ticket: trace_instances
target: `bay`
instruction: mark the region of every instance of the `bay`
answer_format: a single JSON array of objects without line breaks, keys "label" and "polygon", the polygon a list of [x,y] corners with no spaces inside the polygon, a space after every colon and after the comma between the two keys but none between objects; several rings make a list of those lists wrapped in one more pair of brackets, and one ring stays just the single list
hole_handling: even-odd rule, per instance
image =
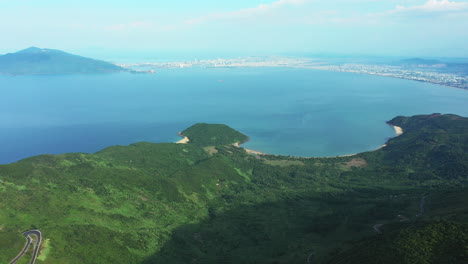
[{"label": "bay", "polygon": [[0,163],[4,164],[38,154],[57,154],[71,152],[95,152],[112,145],[125,145],[141,141],[160,142],[174,142],[178,140],[177,132],[199,122],[227,124],[251,137],[244,147],[272,154],[312,157],[344,155],[376,149],[394,135],[394,130],[384,122],[400,115],[450,113],[468,116],[468,91],[425,83],[370,75],[289,68],[218,68],[212,69],[190,68],[162,70],[155,74],[64,75],[24,76],[0,76]]}]

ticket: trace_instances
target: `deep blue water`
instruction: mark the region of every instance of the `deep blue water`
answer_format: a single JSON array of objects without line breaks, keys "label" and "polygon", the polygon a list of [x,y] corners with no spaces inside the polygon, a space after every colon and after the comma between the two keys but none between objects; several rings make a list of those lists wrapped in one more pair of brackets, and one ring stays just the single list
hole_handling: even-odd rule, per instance
[{"label": "deep blue water", "polygon": [[95,152],[111,145],[124,145],[140,141],[161,142],[176,142],[179,138],[176,133],[197,122],[224,123],[250,136],[251,140],[245,147],[269,153],[299,156],[334,156],[372,150],[383,144],[395,131],[384,122],[398,115],[430,114],[435,112],[456,114],[468,116],[468,91],[418,82],[375,76],[301,69],[248,68],[244,69],[184,69],[164,70],[152,75],[140,74],[33,76],[0,76],[0,163],[8,163],[37,154],[75,152]]}]

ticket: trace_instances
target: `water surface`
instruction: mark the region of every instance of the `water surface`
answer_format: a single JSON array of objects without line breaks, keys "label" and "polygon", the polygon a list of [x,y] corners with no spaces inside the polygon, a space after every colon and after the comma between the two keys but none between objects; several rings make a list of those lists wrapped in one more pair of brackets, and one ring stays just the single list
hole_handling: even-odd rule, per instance
[{"label": "water surface", "polygon": [[7,163],[38,154],[54,154],[70,152],[94,152],[111,145],[124,145],[140,141],[161,142],[176,142],[179,138],[176,133],[197,122],[224,123],[250,136],[251,140],[245,147],[269,153],[298,156],[333,156],[361,152],[377,148],[394,135],[394,130],[384,123],[395,116],[436,113],[452,113],[468,116],[468,91],[412,81],[376,76],[302,69],[266,68],[245,68],[241,69],[183,69],[163,70],[155,74],[65,75],[49,76],[0,76],[0,163]]}]

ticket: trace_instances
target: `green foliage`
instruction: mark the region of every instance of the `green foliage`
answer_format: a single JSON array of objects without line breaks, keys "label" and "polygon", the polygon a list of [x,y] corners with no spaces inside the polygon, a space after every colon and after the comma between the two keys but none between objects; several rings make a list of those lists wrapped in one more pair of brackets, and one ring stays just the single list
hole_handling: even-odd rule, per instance
[{"label": "green foliage", "polygon": [[[462,223],[468,220],[466,180],[463,169],[468,163],[466,152],[468,136],[467,119],[455,116],[438,116],[400,117],[390,122],[406,129],[404,134],[390,141],[387,148],[350,157],[308,159],[276,156],[253,156],[229,144],[245,141],[246,136],[223,125],[198,124],[182,132],[191,139],[190,144],[158,144],[143,142],[125,146],[114,146],[93,154],[41,155],[0,167],[0,263],[6,263],[19,253],[25,241],[20,232],[37,227],[49,241],[47,255],[35,263],[282,263],[303,263],[312,253],[314,262],[351,263],[355,260],[372,259],[362,247],[352,251],[349,242],[356,241],[382,252],[390,249],[398,253],[388,257],[405,257],[407,262],[424,263],[448,263],[464,256],[454,244],[464,242],[464,236],[454,236],[455,232],[465,235],[466,227]],[[427,196],[426,213],[421,217],[417,217],[423,193]],[[376,236],[372,226],[382,222],[384,234]],[[352,159],[357,159],[366,166],[349,166]],[[207,152],[205,146],[214,146],[216,151]],[[448,161],[452,170],[443,170]],[[419,245],[418,238],[428,241]],[[432,222],[441,219],[445,222]]]},{"label": "green foliage", "polygon": [[390,121],[389,123],[403,128],[406,133],[402,136],[391,139],[387,147],[382,150],[384,163],[399,167],[403,165],[424,168],[408,173],[408,176],[417,179],[436,179],[440,178],[449,179],[468,179],[468,138],[467,134],[468,128],[468,119],[454,115],[448,115],[432,114],[434,115],[406,117],[398,117]]},{"label": "green foliage", "polygon": [[194,144],[198,146],[222,146],[231,144],[236,143],[240,143],[244,142],[248,140],[247,136],[233,129],[228,126],[220,124],[210,124],[200,123],[192,126],[182,132],[181,134],[189,138],[191,144]]},{"label": "green foliage", "polygon": [[468,259],[468,225],[464,224],[441,221],[436,221],[427,223],[419,223],[408,227],[384,234],[380,236],[364,240],[356,246],[334,257],[328,263],[332,264],[345,263],[374,263],[391,264],[395,263],[408,264],[440,264],[444,263],[449,264],[458,264],[467,263]]}]

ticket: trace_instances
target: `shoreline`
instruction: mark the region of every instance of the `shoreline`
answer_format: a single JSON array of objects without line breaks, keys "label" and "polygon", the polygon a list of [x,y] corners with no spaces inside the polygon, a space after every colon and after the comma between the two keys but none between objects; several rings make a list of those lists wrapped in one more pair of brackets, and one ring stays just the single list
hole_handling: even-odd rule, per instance
[{"label": "shoreline", "polygon": [[392,126],[394,129],[397,137],[403,134],[404,132],[402,128],[397,126],[392,125]]},{"label": "shoreline", "polygon": [[[247,142],[250,140],[248,140],[244,142],[238,142],[231,145],[238,148],[242,148],[249,154],[265,156],[286,156],[284,155],[268,154],[266,153],[241,147],[242,144]],[[328,157],[305,157],[289,156],[287,157],[296,158],[314,159],[325,158],[331,158],[350,157],[355,156],[361,153],[356,153],[354,154],[340,155]],[[404,133],[404,131],[401,127],[389,124],[394,130],[396,135],[392,138],[398,137]],[[368,151],[364,151],[366,152],[370,152],[379,150],[387,146],[387,143],[383,144],[383,145],[376,149]],[[365,152],[360,152],[363,153]]]},{"label": "shoreline", "polygon": [[[265,65],[261,66],[255,65],[256,66],[251,65],[227,66],[216,66],[204,67],[209,69],[224,68],[281,68],[304,69],[308,69],[324,71],[335,72],[342,72],[358,74],[367,75],[379,76],[383,77],[413,81],[424,83],[432,84],[444,87],[453,88],[459,89],[467,91],[468,87],[461,87],[455,84],[446,83],[436,80],[427,80],[415,79],[403,76],[392,75],[388,75],[383,73],[366,72],[362,72],[353,70],[341,70],[335,69],[323,68],[321,67],[325,67],[334,66],[330,64],[316,63],[317,64],[306,64],[272,65]],[[131,67],[123,67],[121,63],[117,65],[120,66],[131,71]],[[186,68],[196,68],[199,66],[187,66]],[[170,69],[176,69],[180,67],[167,68]],[[144,71],[141,73],[149,73],[149,71]],[[139,64],[145,64],[144,62]]]},{"label": "shoreline", "polygon": [[240,145],[247,142],[247,141],[243,142],[237,142],[232,144],[232,146],[239,148],[243,148],[247,153],[257,155],[271,155],[273,154],[268,154],[258,151],[245,148],[241,147]]},{"label": "shoreline", "polygon": [[444,87],[453,88],[459,89],[467,91],[468,89],[468,88],[465,88],[447,84],[431,81],[421,80],[408,78],[397,76],[386,75],[384,74],[359,72],[351,71],[338,70],[328,69],[318,68],[314,66],[310,67],[311,66],[308,66],[304,67],[292,67],[294,68],[298,68],[311,69],[324,71],[339,72],[353,73],[356,74],[371,75],[385,77],[404,80],[413,81],[432,84]]},{"label": "shoreline", "polygon": [[184,136],[181,132],[176,133],[181,137],[182,137],[184,138],[176,142],[176,144],[188,144],[189,140],[190,141],[188,137]]}]

